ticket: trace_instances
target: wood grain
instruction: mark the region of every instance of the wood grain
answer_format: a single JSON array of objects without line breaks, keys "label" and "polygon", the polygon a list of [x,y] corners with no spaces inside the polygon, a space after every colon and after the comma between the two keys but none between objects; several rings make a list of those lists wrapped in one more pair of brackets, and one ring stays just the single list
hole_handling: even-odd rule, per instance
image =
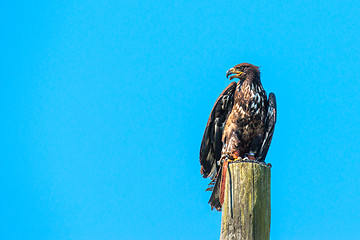
[{"label": "wood grain", "polygon": [[271,205],[270,202],[270,180],[271,176],[270,167],[256,163],[246,162],[230,162],[228,168],[228,173],[226,177],[225,198],[224,203],[222,207],[221,240],[269,240],[270,234]]}]

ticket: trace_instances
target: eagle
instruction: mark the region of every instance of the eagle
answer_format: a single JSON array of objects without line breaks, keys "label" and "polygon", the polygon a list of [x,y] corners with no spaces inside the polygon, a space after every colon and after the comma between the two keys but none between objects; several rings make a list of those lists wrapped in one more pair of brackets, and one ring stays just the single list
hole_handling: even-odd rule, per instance
[{"label": "eagle", "polygon": [[226,171],[228,165],[228,161],[239,161],[256,162],[260,164],[265,164],[265,159],[273,136],[277,115],[276,102],[275,93],[270,93],[268,98],[260,80],[260,72],[258,67],[248,63],[241,63],[228,70],[225,76],[231,80],[238,78],[239,82],[231,82],[224,90],[217,99],[213,107],[208,120],[200,147],[200,155],[201,173],[204,178],[212,178],[207,191],[212,191],[209,203],[212,209],[214,208],[220,211],[224,200],[224,194]]}]

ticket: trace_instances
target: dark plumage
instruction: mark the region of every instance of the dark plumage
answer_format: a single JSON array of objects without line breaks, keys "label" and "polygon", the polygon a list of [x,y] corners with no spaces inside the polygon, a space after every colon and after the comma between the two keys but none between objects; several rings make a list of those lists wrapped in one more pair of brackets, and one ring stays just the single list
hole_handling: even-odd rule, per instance
[{"label": "dark plumage", "polygon": [[[276,102],[275,95],[271,92],[268,99],[265,91],[262,86],[260,79],[260,73],[258,67],[248,63],[242,63],[234,67],[227,71],[226,75],[231,80],[235,78],[239,79],[238,83],[232,82],[220,95],[216,101],[208,120],[202,141],[200,151],[201,174],[205,177],[210,177],[212,181],[208,190],[214,190],[209,201],[212,208],[221,209],[223,198],[222,200],[221,178],[225,178],[227,164],[223,166],[223,160],[234,160],[234,159],[264,162],[273,135],[276,118]],[[225,168],[224,172],[221,170]]]}]

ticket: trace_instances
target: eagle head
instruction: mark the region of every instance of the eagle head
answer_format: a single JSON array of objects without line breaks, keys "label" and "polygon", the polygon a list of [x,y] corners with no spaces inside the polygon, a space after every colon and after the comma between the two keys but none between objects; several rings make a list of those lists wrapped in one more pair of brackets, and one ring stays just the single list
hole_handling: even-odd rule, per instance
[{"label": "eagle head", "polygon": [[245,79],[247,75],[254,74],[258,75],[260,74],[259,67],[253,65],[248,63],[241,63],[228,70],[226,73],[226,77],[228,78],[230,76],[229,80],[231,80],[235,78],[237,78],[241,80]]}]

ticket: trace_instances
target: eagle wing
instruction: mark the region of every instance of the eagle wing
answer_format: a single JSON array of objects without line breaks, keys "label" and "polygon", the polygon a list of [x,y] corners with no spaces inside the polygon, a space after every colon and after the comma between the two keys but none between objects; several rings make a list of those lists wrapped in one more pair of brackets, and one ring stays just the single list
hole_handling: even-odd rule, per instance
[{"label": "eagle wing", "polygon": [[235,82],[231,82],[220,95],[217,99],[210,114],[203,137],[200,150],[200,155],[201,173],[204,178],[211,177],[217,173],[217,161],[221,158],[222,142],[222,137],[225,124],[228,117],[232,109],[234,100],[234,93],[237,85]]},{"label": "eagle wing", "polygon": [[268,102],[268,107],[266,121],[266,130],[263,142],[259,152],[259,155],[258,160],[260,161],[264,161],[268,151],[273,135],[275,125],[277,116],[277,111],[275,94],[270,92]]}]

